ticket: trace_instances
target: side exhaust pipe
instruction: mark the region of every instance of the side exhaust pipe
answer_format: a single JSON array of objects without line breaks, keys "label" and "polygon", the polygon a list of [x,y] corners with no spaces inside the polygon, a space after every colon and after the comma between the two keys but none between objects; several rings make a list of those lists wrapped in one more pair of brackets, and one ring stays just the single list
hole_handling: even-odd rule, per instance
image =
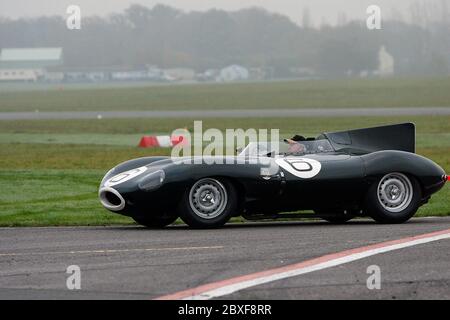
[{"label": "side exhaust pipe", "polygon": [[105,208],[111,211],[121,211],[125,206],[125,201],[124,199],[118,191],[110,187],[104,187],[99,190],[99,197],[100,201]]}]

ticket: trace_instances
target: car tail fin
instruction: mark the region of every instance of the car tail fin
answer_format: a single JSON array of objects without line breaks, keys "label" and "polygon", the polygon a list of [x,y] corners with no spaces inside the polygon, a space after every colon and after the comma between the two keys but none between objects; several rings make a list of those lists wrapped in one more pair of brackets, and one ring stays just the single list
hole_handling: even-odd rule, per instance
[{"label": "car tail fin", "polygon": [[412,123],[404,123],[398,124],[368,128],[345,131],[325,133],[324,134],[333,146],[335,150],[357,154],[364,154],[384,150],[397,150],[415,153],[415,125]]}]

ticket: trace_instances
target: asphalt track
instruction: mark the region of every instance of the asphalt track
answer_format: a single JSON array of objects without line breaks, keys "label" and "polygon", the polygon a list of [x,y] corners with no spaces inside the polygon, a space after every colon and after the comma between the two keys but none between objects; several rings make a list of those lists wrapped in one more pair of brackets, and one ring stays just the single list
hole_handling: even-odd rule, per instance
[{"label": "asphalt track", "polygon": [[[450,217],[444,218],[418,218],[401,225],[380,225],[367,220],[359,220],[340,226],[319,222],[276,222],[235,224],[216,230],[191,230],[183,226],[170,227],[164,230],[148,230],[139,226],[119,227],[7,228],[0,228],[0,299],[154,299],[188,289],[240,276],[286,266],[347,250],[394,240],[446,230],[446,236],[450,234]],[[450,299],[450,237],[365,257],[357,260],[312,272],[246,288],[217,298],[229,299]],[[66,268],[70,265],[78,265],[81,269],[81,290],[68,290],[66,286]],[[367,268],[371,265],[378,265],[381,271],[381,289],[372,290],[367,289]]]},{"label": "asphalt track", "polygon": [[358,116],[410,116],[433,115],[450,115],[450,107],[441,107],[409,108],[347,108],[325,109],[320,108],[314,109],[240,109],[218,110],[184,110],[150,111],[91,111],[45,112],[0,112],[0,120],[16,120],[61,119],[95,119],[102,118],[106,119],[121,118],[223,118],[240,118],[244,117],[263,118],[298,117],[335,117]]}]

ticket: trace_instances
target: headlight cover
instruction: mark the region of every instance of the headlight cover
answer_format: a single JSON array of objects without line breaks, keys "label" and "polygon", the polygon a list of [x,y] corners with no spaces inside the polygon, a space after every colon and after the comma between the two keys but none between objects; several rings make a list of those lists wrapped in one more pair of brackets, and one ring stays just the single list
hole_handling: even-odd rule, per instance
[{"label": "headlight cover", "polygon": [[159,170],[151,173],[142,178],[138,185],[141,190],[143,190],[147,191],[155,189],[162,185],[165,179],[165,173],[163,170]]},{"label": "headlight cover", "polygon": [[145,173],[147,171],[147,167],[146,166],[142,166],[142,167],[135,168],[118,174],[112,177],[105,182],[104,186],[107,187],[112,187],[116,185],[121,184],[135,178],[140,175]]}]

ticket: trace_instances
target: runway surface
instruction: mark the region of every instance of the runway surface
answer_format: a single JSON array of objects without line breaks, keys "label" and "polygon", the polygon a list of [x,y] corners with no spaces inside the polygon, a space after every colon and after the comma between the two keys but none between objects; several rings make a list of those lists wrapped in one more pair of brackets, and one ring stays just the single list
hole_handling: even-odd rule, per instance
[{"label": "runway surface", "polygon": [[[288,266],[328,255],[337,256],[344,250],[353,249],[388,241],[437,232],[450,229],[450,217],[442,218],[418,218],[401,225],[380,225],[368,220],[359,220],[343,225],[331,225],[324,222],[280,222],[233,224],[217,230],[191,230],[183,226],[170,227],[164,230],[149,230],[138,226],[120,227],[4,228],[0,228],[0,299],[152,299],[199,286],[272,269]],[[361,258],[357,260],[311,272],[245,288],[217,298],[225,299],[450,299],[450,238],[431,241]],[[78,265],[81,270],[81,290],[67,290],[66,283],[67,277],[66,268],[71,265]],[[372,265],[379,266],[381,274],[381,289],[368,290],[366,283],[368,277],[367,268]]]},{"label": "runway surface", "polygon": [[210,110],[184,110],[150,111],[108,111],[98,112],[94,111],[82,112],[73,111],[63,112],[0,112],[0,120],[16,120],[59,119],[95,119],[102,118],[106,119],[121,118],[197,118],[201,119],[206,118],[239,118],[243,117],[266,118],[295,117],[334,117],[357,116],[408,116],[431,115],[450,115],[450,107],[429,107],[425,108],[362,108],[310,109],[248,109]]}]

